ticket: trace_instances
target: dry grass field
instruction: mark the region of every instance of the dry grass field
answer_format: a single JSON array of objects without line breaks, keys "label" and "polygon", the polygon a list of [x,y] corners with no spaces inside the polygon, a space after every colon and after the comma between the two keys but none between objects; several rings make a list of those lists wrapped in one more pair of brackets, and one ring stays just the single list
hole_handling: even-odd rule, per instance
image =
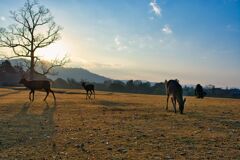
[{"label": "dry grass field", "polygon": [[0,159],[91,159],[101,160],[144,159],[156,160],[161,159],[240,159],[240,100],[232,99],[207,98],[202,100],[191,97],[187,97],[186,107],[183,115],[175,114],[171,104],[169,107],[169,111],[165,111],[166,97],[160,96],[98,92],[95,100],[86,100],[84,94],[73,94],[82,90],[70,90],[68,94],[60,93],[56,93],[57,103],[53,102],[52,94],[49,96],[46,104],[43,100],[45,93],[41,92],[36,92],[34,103],[29,103],[28,99],[28,91],[22,90],[0,89]]}]

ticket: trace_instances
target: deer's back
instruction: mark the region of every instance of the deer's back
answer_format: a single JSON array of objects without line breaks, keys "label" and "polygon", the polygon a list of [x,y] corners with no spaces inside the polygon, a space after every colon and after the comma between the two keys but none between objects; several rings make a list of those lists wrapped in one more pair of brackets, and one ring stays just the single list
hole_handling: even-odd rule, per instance
[{"label": "deer's back", "polygon": [[89,90],[94,90],[94,85],[93,84],[89,84],[85,86],[87,87],[86,88]]},{"label": "deer's back", "polygon": [[40,81],[35,81],[37,80],[33,81],[29,81],[25,84],[27,88],[28,87],[30,89],[50,89],[50,82],[46,80]]},{"label": "deer's back", "polygon": [[166,88],[167,86],[166,90],[167,88],[167,94],[171,95],[175,95],[173,96],[178,95],[182,95],[182,87],[178,82],[177,80],[169,80],[167,83]]},{"label": "deer's back", "polygon": [[201,85],[199,84],[198,83],[195,90],[198,92],[203,92],[203,89]]}]

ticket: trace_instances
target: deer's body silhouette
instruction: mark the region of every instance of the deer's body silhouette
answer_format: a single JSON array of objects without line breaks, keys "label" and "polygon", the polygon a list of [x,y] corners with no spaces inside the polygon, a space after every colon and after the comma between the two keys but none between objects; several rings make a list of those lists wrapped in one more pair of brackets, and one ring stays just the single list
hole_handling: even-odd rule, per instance
[{"label": "deer's body silhouette", "polygon": [[89,99],[87,98],[91,99],[91,96],[93,93],[94,97],[95,100],[95,88],[93,84],[87,84],[87,86],[85,82],[82,82],[82,85],[83,87],[86,91],[86,99]]},{"label": "deer's body silhouette", "polygon": [[206,92],[204,92],[203,87],[199,84],[197,84],[195,90],[195,96],[198,98],[202,98],[202,99],[206,96]]},{"label": "deer's body silhouette", "polygon": [[[53,91],[51,90],[50,86],[50,82],[47,80],[29,80],[31,81],[24,79],[26,78],[22,78],[19,83],[24,85],[25,86],[29,89],[30,89],[29,95],[29,99],[30,101],[34,101],[34,96],[35,90],[41,90],[41,89],[45,90],[47,94],[46,95],[44,99],[44,101],[45,101],[49,94],[50,91],[53,95],[55,101],[56,99],[56,98]],[[32,97],[31,99],[31,94],[33,94]]]},{"label": "deer's body silhouette", "polygon": [[171,96],[171,100],[173,105],[174,111],[176,114],[176,102],[178,103],[180,112],[182,114],[184,109],[184,105],[186,100],[185,98],[183,99],[182,87],[179,83],[178,80],[171,80],[167,81],[166,79],[165,84],[166,91],[167,97],[167,101],[166,110],[168,110],[168,101],[170,96]]}]

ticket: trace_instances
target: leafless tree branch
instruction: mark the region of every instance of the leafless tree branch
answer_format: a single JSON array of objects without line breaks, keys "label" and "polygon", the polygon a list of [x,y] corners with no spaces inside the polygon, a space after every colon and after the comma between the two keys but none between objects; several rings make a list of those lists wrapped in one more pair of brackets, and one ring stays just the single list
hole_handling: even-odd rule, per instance
[{"label": "leafless tree branch", "polygon": [[53,71],[54,68],[63,66],[64,65],[70,61],[68,57],[66,56],[61,59],[55,58],[57,59],[52,60],[51,62],[41,61],[40,60],[40,65],[42,72],[41,74],[45,75],[48,74],[54,75],[57,74],[57,73]]},{"label": "leafless tree branch", "polygon": [[[46,47],[53,43],[61,38],[60,33],[63,27],[58,26],[54,21],[49,9],[48,9],[43,6],[39,5],[38,0],[27,0],[22,8],[16,11],[10,11],[11,17],[15,22],[15,24],[11,25],[7,28],[0,28],[0,47],[8,48],[12,49],[13,56],[9,56],[9,58],[14,58],[19,57],[30,58],[31,62],[30,68],[33,72],[37,62],[41,62],[41,58],[35,54],[37,49]],[[64,59],[56,59],[50,62],[49,68],[45,68],[43,72],[44,75],[48,74],[52,68],[64,65],[68,62],[67,57],[62,58]]]}]

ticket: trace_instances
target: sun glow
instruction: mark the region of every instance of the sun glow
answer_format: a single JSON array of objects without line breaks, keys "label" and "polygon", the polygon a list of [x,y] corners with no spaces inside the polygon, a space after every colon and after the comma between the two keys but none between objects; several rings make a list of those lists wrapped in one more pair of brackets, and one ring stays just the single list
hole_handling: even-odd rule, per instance
[{"label": "sun glow", "polygon": [[38,50],[37,55],[41,57],[43,59],[49,61],[53,60],[57,58],[58,59],[60,59],[64,57],[68,54],[68,48],[64,43],[64,42],[60,41],[62,42],[57,42],[53,44],[52,44],[49,46]]}]

